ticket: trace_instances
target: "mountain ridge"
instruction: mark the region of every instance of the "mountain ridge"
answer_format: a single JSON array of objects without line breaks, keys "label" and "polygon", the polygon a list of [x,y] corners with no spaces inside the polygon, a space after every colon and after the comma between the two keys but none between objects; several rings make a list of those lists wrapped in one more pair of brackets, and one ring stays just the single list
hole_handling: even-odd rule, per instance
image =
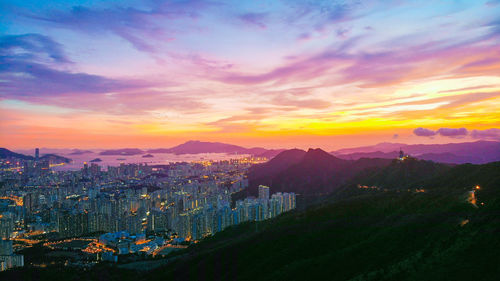
[{"label": "mountain ridge", "polygon": [[500,161],[500,142],[494,141],[482,141],[457,143],[439,144],[411,144],[411,145],[399,143],[380,143],[375,145],[352,148],[347,148],[329,152],[338,157],[345,159],[358,159],[364,157],[392,158],[393,156],[398,154],[400,149],[410,155],[421,159],[447,163],[460,164],[470,163],[475,164],[484,164],[490,162]]},{"label": "mountain ridge", "polygon": [[219,142],[210,142],[194,140],[191,140],[186,142],[170,148],[164,148],[150,149],[146,151],[149,153],[171,153],[179,155],[186,154],[216,153],[239,154],[248,154],[254,156],[272,158],[282,150],[268,149],[258,147],[246,148],[241,146]]},{"label": "mountain ridge", "polygon": [[268,185],[271,189],[271,193],[282,192],[294,192],[300,194],[311,195],[315,195],[331,193],[338,187],[346,182],[357,173],[365,169],[387,165],[393,160],[385,159],[370,159],[364,158],[356,160],[347,160],[338,158],[319,148],[313,149],[306,151],[298,149],[289,150],[282,152],[266,163],[255,165],[250,168],[248,173],[249,187],[245,192],[251,195],[257,195],[257,190],[259,185]]},{"label": "mountain ridge", "polygon": [[[8,159],[12,158],[14,159],[31,160],[35,160],[35,157],[19,153],[16,153],[5,148],[0,148],[0,159]],[[72,161],[72,159],[55,154],[45,154],[39,157],[40,160],[47,160],[51,163],[68,163]]]}]

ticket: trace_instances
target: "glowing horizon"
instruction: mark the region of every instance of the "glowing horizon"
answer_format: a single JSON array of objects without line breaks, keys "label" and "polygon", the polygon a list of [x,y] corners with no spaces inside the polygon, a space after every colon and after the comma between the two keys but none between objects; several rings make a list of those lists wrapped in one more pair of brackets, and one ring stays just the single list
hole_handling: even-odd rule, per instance
[{"label": "glowing horizon", "polygon": [[409,1],[385,1],[365,3],[354,1],[184,1],[87,1],[12,1],[8,4],[0,4],[0,107],[0,147],[15,149],[38,147],[65,148],[170,147],[188,140],[217,141],[251,147],[286,148],[290,147],[335,149],[386,142],[419,143],[442,143],[500,139],[500,1],[469,1],[432,3]]}]

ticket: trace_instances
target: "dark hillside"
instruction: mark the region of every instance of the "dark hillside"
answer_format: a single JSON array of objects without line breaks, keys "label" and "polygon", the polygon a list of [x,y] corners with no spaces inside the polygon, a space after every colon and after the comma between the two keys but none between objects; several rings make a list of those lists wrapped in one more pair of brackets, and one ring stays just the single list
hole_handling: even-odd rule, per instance
[{"label": "dark hillside", "polygon": [[[72,275],[65,273],[70,269],[61,269],[63,273],[52,276],[48,273],[50,269],[24,269],[0,274],[0,280],[55,280],[63,276],[72,276],[64,280],[103,280],[97,272],[108,280],[328,280],[497,280],[500,273],[500,216],[500,191],[499,162],[484,165],[436,166],[430,170],[427,162],[410,162],[394,172],[386,167],[364,179],[360,177],[356,179],[367,181],[381,178],[380,174],[393,175],[394,182],[382,182],[399,188],[369,189],[359,188],[355,185],[345,186],[327,201],[303,211],[290,212],[271,220],[257,223],[248,223],[230,228],[171,256],[171,263],[147,273],[137,273],[119,270],[110,265],[107,271],[101,267],[87,271],[78,271]],[[404,175],[412,177],[424,170],[435,174],[420,181],[425,191],[419,193]],[[482,185],[475,192],[478,198],[477,207],[467,201],[467,196],[476,183]]]},{"label": "dark hillside", "polygon": [[256,195],[258,185],[267,185],[271,187],[271,193],[280,192],[294,192],[303,196],[319,196],[331,193],[361,171],[370,168],[378,168],[383,167],[392,162],[388,159],[373,159],[363,158],[355,161],[340,159],[320,149],[310,149],[306,152],[302,150],[295,149],[284,151],[268,162],[252,167],[248,173],[250,188],[243,193],[247,194]]}]

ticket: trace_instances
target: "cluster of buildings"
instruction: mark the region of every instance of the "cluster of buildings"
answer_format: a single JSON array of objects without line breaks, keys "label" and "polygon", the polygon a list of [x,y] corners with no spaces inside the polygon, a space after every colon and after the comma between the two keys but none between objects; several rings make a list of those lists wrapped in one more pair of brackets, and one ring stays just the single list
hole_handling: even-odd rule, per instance
[{"label": "cluster of buildings", "polygon": [[19,267],[23,267],[24,265],[24,257],[25,256],[21,255],[14,254],[13,249],[13,244],[11,240],[5,239],[0,239],[0,271],[3,271],[12,268]]},{"label": "cluster of buildings", "polygon": [[269,197],[269,187],[261,185],[259,188],[259,198],[248,198],[236,201],[236,208],[230,208],[228,202],[224,202],[215,208],[211,205],[192,209],[180,214],[177,222],[175,226],[176,231],[180,237],[193,240],[197,240],[223,230],[229,226],[249,221],[260,221],[272,218],[284,212],[294,209],[296,206],[296,198],[294,193],[277,193]]},{"label": "cluster of buildings", "polygon": [[[143,164],[122,164],[116,167],[109,166],[105,169],[95,163],[85,164],[83,168],[77,171],[52,171],[37,160],[24,163],[22,171],[5,169],[0,172],[0,236],[9,243],[37,235],[51,233],[60,238],[86,236],[100,237],[105,246],[114,249],[113,253],[104,253],[103,259],[115,259],[112,254],[119,254],[143,252],[149,255],[166,243],[199,240],[222,230],[229,226],[248,221],[259,221],[271,218],[295,208],[295,193],[282,193],[270,194],[270,187],[260,186],[258,198],[249,198],[235,202],[230,201],[232,194],[248,187],[247,170],[253,163],[247,159],[233,159],[222,161],[209,161],[150,166]],[[17,258],[9,258],[6,267],[19,266],[22,262],[12,262]],[[12,256],[12,252],[4,251],[1,256]],[[147,235],[147,243],[140,240]]]}]

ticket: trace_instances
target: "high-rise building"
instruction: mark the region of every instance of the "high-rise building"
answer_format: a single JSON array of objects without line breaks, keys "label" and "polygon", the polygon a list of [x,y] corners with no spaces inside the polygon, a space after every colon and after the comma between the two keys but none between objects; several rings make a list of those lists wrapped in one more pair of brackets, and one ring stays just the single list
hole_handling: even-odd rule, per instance
[{"label": "high-rise building", "polygon": [[262,185],[259,185],[258,189],[259,193],[259,199],[262,200],[269,200],[269,193],[270,187]]},{"label": "high-rise building", "polygon": [[100,171],[100,167],[99,165],[95,163],[91,163],[90,168],[90,173],[92,176],[96,176],[99,175]]},{"label": "high-rise building", "polygon": [[25,209],[28,216],[32,216],[31,215],[34,210],[35,206],[35,195],[32,193],[27,193],[27,194],[23,196],[23,205]]},{"label": "high-rise building", "polygon": [[6,270],[10,268],[19,267],[25,266],[24,265],[24,256],[22,255],[14,255],[13,252],[12,241],[10,240],[4,240],[0,239],[0,271]]},{"label": "high-rise building", "polygon": [[87,163],[88,162],[84,162],[84,164],[82,170],[82,174],[85,176],[89,176],[90,172],[89,167]]},{"label": "high-rise building", "polygon": [[14,222],[12,216],[12,214],[8,213],[2,213],[4,214],[0,214],[0,239],[9,239],[13,230],[14,226]]},{"label": "high-rise building", "polygon": [[78,212],[75,210],[70,211],[66,210],[61,210],[58,214],[58,232],[61,237],[73,237],[80,236],[89,232],[88,221],[89,223],[88,213],[84,212]]},{"label": "high-rise building", "polygon": [[13,254],[13,250],[12,241],[10,240],[6,240],[0,239],[0,255],[11,255]]},{"label": "high-rise building", "polygon": [[11,240],[6,240],[0,239],[0,255],[12,255],[13,253],[13,245]]},{"label": "high-rise building", "polygon": [[39,148],[35,148],[35,161],[39,161]]}]

